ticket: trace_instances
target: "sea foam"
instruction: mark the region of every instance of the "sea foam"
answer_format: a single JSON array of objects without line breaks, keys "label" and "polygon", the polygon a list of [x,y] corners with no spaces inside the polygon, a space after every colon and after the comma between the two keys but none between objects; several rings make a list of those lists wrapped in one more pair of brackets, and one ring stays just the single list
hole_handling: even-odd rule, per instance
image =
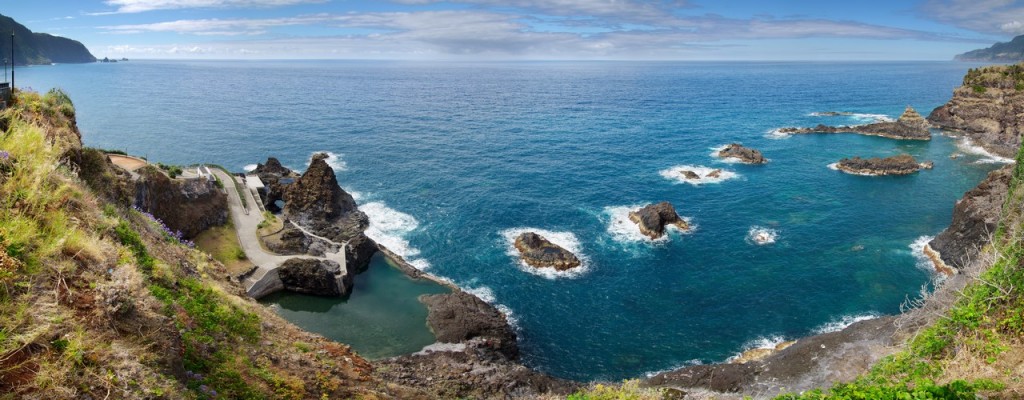
[{"label": "sea foam", "polygon": [[313,156],[317,154],[324,153],[328,155],[326,162],[333,170],[338,171],[343,171],[347,170],[347,163],[342,159],[340,155],[327,151],[317,151],[310,154],[309,158],[307,159],[306,163],[307,167],[312,161]]},{"label": "sea foam", "polygon": [[774,350],[781,344],[787,341],[786,338],[780,335],[773,335],[771,336],[762,336],[749,341],[742,346],[742,350],[726,360],[726,362],[731,362],[743,356],[743,354],[751,350],[762,349]]},{"label": "sea foam", "polygon": [[765,133],[765,137],[771,139],[787,139],[791,137],[791,134],[781,132],[782,128],[777,128],[770,130]]},{"label": "sea foam", "polygon": [[910,250],[916,261],[915,265],[925,271],[934,272],[935,268],[931,260],[924,252],[924,248],[930,241],[934,239],[934,236],[920,236],[909,245]]},{"label": "sea foam", "polygon": [[[534,228],[523,227],[519,228],[506,229],[500,233],[506,244],[507,254],[515,259],[516,263],[523,271],[549,279],[564,278],[576,278],[585,273],[589,268],[590,260],[582,252],[582,244],[573,232],[557,232]],[[580,261],[580,266],[566,271],[558,271],[553,268],[537,268],[527,265],[520,257],[520,252],[514,247],[515,239],[521,234],[527,232],[533,232],[543,237],[549,241],[573,253]]]},{"label": "sea foam", "polygon": [[814,334],[821,334],[840,331],[857,322],[878,318],[880,315],[873,313],[865,313],[867,314],[849,315],[843,316],[837,320],[830,321],[820,326],[814,330]]},{"label": "sea foam", "polygon": [[250,172],[254,171],[257,167],[257,164],[248,164],[244,166],[243,169],[246,172]]},{"label": "sea foam", "polygon": [[419,227],[419,223],[414,217],[391,208],[382,202],[372,202],[359,207],[369,218],[369,226],[365,232],[367,236],[399,255],[416,268],[422,270],[429,269],[430,265],[428,261],[419,257],[420,250],[412,246],[405,237]]},{"label": "sea foam", "polygon": [[504,314],[509,325],[516,331],[520,330],[517,317],[510,308],[503,304],[498,303],[492,289],[486,286],[478,286],[474,287],[468,287],[463,289],[464,291],[473,295],[485,302],[492,305],[503,314]]},{"label": "sea foam", "polygon": [[666,234],[659,238],[653,239],[641,233],[638,225],[629,219],[629,213],[649,205],[650,203],[627,206],[615,206],[605,207],[603,214],[608,220],[607,231],[615,241],[622,243],[664,243],[668,241],[671,234],[689,234],[697,227],[691,223],[691,218],[687,217],[681,217],[689,224],[690,229],[684,231],[673,225],[666,226]]},{"label": "sea foam", "polygon": [[974,143],[970,138],[965,137],[961,140],[957,141],[957,147],[965,153],[982,157],[974,163],[985,164],[1007,164],[1014,163],[1015,160],[993,154],[985,149],[981,146]]},{"label": "sea foam", "polygon": [[779,235],[777,230],[760,226],[751,226],[746,237],[746,241],[751,244],[758,245],[768,245],[776,243]]},{"label": "sea foam", "polygon": [[[705,184],[716,184],[728,180],[738,178],[740,175],[732,171],[722,170],[718,178],[706,176],[716,169],[697,165],[680,165],[659,171],[660,176],[678,183],[686,183],[695,186],[699,186]],[[695,173],[701,178],[695,179],[686,179],[682,172],[687,170]]]}]

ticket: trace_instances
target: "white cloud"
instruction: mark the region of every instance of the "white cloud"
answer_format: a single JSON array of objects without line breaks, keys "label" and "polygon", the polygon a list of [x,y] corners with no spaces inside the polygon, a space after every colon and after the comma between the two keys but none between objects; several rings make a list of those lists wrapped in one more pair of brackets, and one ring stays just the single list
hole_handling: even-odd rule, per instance
[{"label": "white cloud", "polygon": [[1024,4],[1014,0],[926,0],[920,5],[920,10],[925,16],[934,20],[981,33],[1001,35],[1022,33],[1021,21],[1024,21]]},{"label": "white cloud", "polygon": [[109,6],[118,7],[115,11],[97,14],[124,13],[136,13],[157,10],[194,8],[239,8],[262,7],[274,7],[310,3],[322,3],[327,0],[105,0],[104,3]]}]

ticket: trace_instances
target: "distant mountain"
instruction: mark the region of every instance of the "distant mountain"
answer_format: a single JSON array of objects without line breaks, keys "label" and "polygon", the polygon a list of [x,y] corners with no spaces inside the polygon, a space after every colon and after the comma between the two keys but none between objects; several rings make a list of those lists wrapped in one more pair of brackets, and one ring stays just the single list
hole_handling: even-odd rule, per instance
[{"label": "distant mountain", "polygon": [[1024,61],[1024,34],[1014,38],[1009,42],[1000,42],[988,48],[975,50],[960,54],[954,57],[955,60],[960,61],[1005,62],[1012,63]]},{"label": "distant mountain", "polygon": [[96,58],[86,49],[84,45],[77,41],[44,33],[34,33],[24,26],[9,17],[0,15],[0,59],[10,59],[11,47],[10,32],[15,34],[15,48],[14,61],[15,65],[29,65],[59,63],[84,63],[95,62]]}]

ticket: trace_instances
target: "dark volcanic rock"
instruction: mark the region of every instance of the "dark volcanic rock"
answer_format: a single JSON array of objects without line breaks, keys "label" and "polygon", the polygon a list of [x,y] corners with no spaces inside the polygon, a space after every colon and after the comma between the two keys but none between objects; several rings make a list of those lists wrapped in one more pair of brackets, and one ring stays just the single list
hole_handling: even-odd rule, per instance
[{"label": "dark volcanic rock", "polygon": [[664,235],[666,226],[670,225],[674,225],[683,230],[689,230],[689,224],[679,216],[670,202],[662,202],[661,203],[649,205],[635,211],[629,212],[629,219],[638,225],[640,232],[654,240]]},{"label": "dark volcanic rock", "polygon": [[991,66],[969,70],[963,81],[963,85],[955,89],[949,102],[933,110],[927,119],[942,128],[960,132],[982,147],[991,152],[1004,157],[1014,157],[1021,145],[1021,136],[1024,132],[1024,92],[1016,87],[1024,85],[1024,63],[1010,66]]},{"label": "dark volcanic rock", "polygon": [[294,258],[285,262],[277,269],[285,290],[313,295],[341,297],[349,294],[352,287],[352,275],[343,270],[339,264],[328,260]]},{"label": "dark volcanic rock", "polygon": [[227,199],[226,194],[216,187],[215,181],[204,179],[173,180],[155,167],[147,166],[135,171],[140,177],[135,183],[134,205],[152,214],[163,221],[170,229],[181,232],[185,238],[191,238],[208,228],[226,223],[228,216]]},{"label": "dark volcanic rock", "polygon": [[693,171],[687,170],[683,170],[679,172],[684,176],[685,179],[692,180],[696,180],[701,178],[698,174]]},{"label": "dark volcanic rock", "polygon": [[951,224],[931,241],[926,249],[936,253],[930,255],[935,263],[938,270],[943,271],[949,268],[962,269],[977,256],[981,248],[989,243],[990,235],[994,233],[998,225],[1003,204],[1007,198],[1008,188],[1012,173],[1013,164],[992,172],[975,188],[967,192],[955,205]]},{"label": "dark volcanic rock", "polygon": [[428,307],[428,315],[427,322],[439,342],[444,343],[459,343],[478,337],[488,338],[492,340],[493,348],[511,359],[515,359],[518,355],[516,336],[504,315],[492,306],[472,295],[462,291],[457,291],[453,293],[421,296],[420,301]]},{"label": "dark volcanic rock", "polygon": [[524,232],[515,239],[514,247],[521,253],[521,259],[529,265],[536,268],[553,268],[559,271],[568,270],[579,266],[581,263],[577,257],[567,250],[549,241],[543,237],[532,232]]},{"label": "dark volcanic rock", "polygon": [[280,210],[276,203],[279,200],[283,200],[287,185],[299,177],[297,173],[285,167],[275,157],[269,157],[266,164],[258,164],[253,173],[258,176],[265,186],[265,194],[263,198],[264,207],[269,211],[274,212],[279,212]]},{"label": "dark volcanic rock", "polygon": [[837,169],[848,173],[866,175],[905,175],[914,173],[923,168],[931,168],[931,163],[919,163],[910,155],[903,154],[891,157],[883,158],[876,157],[865,159],[859,157],[845,158],[839,161],[836,165]]},{"label": "dark volcanic rock", "polygon": [[784,134],[836,133],[852,133],[875,136],[880,136],[894,139],[909,140],[931,140],[931,135],[929,129],[929,123],[909,105],[896,122],[878,122],[870,124],[853,126],[829,126],[820,124],[812,128],[783,128],[777,131]]},{"label": "dark volcanic rock", "polygon": [[[363,233],[369,224],[368,216],[358,209],[353,197],[342,189],[338,183],[334,171],[326,162],[327,154],[316,154],[307,171],[284,189],[285,216],[288,220],[301,226],[316,235],[337,243],[348,243],[346,258],[350,271],[361,271],[366,269],[373,253],[377,251],[376,244]],[[302,240],[294,238],[294,248],[305,252],[309,251],[312,238]]]},{"label": "dark volcanic rock", "polygon": [[727,146],[718,152],[718,156],[724,158],[735,158],[747,164],[763,164],[767,162],[762,153],[758,150],[745,147],[737,143],[732,143]]},{"label": "dark volcanic rock", "polygon": [[843,330],[799,339],[796,343],[762,359],[742,364],[716,364],[691,366],[659,374],[645,381],[646,386],[688,388],[705,388],[720,392],[741,392],[745,394],[754,394],[768,398],[786,392],[797,392],[819,387],[826,387],[838,381],[848,381],[867,371],[877,361],[894,351],[895,317],[884,317],[855,323]]}]

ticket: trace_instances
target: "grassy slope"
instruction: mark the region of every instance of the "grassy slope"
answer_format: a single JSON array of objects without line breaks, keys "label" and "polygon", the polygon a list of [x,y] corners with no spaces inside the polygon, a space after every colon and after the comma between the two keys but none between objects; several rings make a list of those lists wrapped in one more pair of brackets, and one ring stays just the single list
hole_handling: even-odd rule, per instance
[{"label": "grassy slope", "polygon": [[367,363],[346,347],[300,330],[244,296],[240,286],[227,280],[225,267],[205,253],[183,246],[138,212],[101,201],[79,178],[73,154],[81,149],[74,123],[74,107],[64,93],[19,93],[17,106],[1,115],[5,131],[0,133],[0,376],[0,398],[369,398],[408,397],[403,389],[372,381]]}]

